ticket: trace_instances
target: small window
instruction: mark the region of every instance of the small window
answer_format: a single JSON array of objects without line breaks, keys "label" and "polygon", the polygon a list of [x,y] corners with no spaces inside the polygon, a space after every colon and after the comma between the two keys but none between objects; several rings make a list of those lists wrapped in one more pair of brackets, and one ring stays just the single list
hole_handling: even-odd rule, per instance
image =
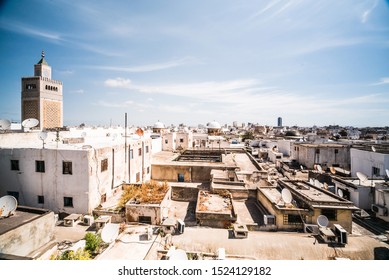
[{"label": "small window", "polygon": [[45,162],[43,161],[35,161],[36,165],[36,172],[39,172],[44,173],[45,171]]},{"label": "small window", "polygon": [[146,149],[146,153],[149,153],[149,146],[146,146],[145,149]]},{"label": "small window", "polygon": [[150,172],[150,167],[147,167],[147,174],[151,173]]},{"label": "small window", "polygon": [[73,198],[71,197],[64,197],[64,207],[73,207]]},{"label": "small window", "polygon": [[71,176],[72,172],[72,162],[64,161],[63,162],[63,174],[70,174]]},{"label": "small window", "polygon": [[184,141],[184,139],[182,138],[180,138],[180,143],[183,143]]},{"label": "small window", "polygon": [[315,152],[316,154],[320,154],[320,149],[316,149]]},{"label": "small window", "polygon": [[136,175],[136,182],[139,182],[140,180],[140,172],[137,172]]},{"label": "small window", "polygon": [[108,170],[108,159],[104,159],[102,160],[101,161],[101,172]]},{"label": "small window", "polygon": [[19,203],[19,192],[15,191],[7,191],[7,195],[10,195],[16,198],[16,199]]},{"label": "small window", "polygon": [[335,149],[334,152],[336,154],[338,154],[338,149]]},{"label": "small window", "polygon": [[372,174],[375,176],[379,176],[380,174],[380,168],[374,167],[372,167]]},{"label": "small window", "polygon": [[184,174],[180,173],[178,175],[178,182],[184,182],[185,181]]},{"label": "small window", "polygon": [[142,148],[139,148],[138,151],[138,155],[141,156],[142,154]]},{"label": "small window", "polygon": [[133,159],[133,149],[130,149],[129,155],[130,159]]},{"label": "small window", "polygon": [[44,196],[38,195],[38,204],[44,204]]},{"label": "small window", "polygon": [[19,167],[19,160],[11,160],[11,170],[19,171],[20,170]]},{"label": "small window", "polygon": [[329,221],[337,221],[337,210],[335,209],[322,209],[321,211],[321,215],[323,215],[327,217]]},{"label": "small window", "polygon": [[168,144],[168,140],[166,138],[165,143],[166,144]]}]

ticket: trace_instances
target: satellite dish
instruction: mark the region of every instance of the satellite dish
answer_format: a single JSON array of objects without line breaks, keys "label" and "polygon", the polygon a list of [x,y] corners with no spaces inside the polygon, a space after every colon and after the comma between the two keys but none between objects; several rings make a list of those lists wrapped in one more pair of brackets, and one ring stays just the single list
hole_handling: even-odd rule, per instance
[{"label": "satellite dish", "polygon": [[22,122],[22,126],[25,128],[31,128],[36,126],[40,123],[39,122],[37,119],[33,118],[27,118],[29,119],[26,119]]},{"label": "satellite dish", "polygon": [[168,218],[168,214],[169,210],[168,208],[163,208],[162,213],[162,215],[163,219],[167,219]]},{"label": "satellite dish", "polygon": [[361,172],[356,172],[356,175],[360,181],[365,182],[369,179],[368,178],[367,175],[366,175]]},{"label": "satellite dish", "polygon": [[314,184],[316,187],[321,188],[321,183],[316,179],[315,178]]},{"label": "satellite dish", "polygon": [[178,261],[184,260],[188,260],[188,259],[187,255],[185,251],[181,249],[177,249],[175,250],[171,253],[171,254],[169,258],[169,260],[177,260],[175,261],[180,260]]},{"label": "satellite dish", "polygon": [[343,198],[344,194],[342,189],[339,188],[337,191],[339,197]]},{"label": "satellite dish", "polygon": [[107,243],[111,243],[114,241],[115,241],[119,234],[119,224],[109,223],[107,223],[104,227],[101,233],[101,237],[104,242]]},{"label": "satellite dish", "polygon": [[335,175],[336,173],[336,171],[334,167],[332,165],[330,168],[330,172]]},{"label": "satellite dish", "polygon": [[304,170],[304,168],[301,164],[300,166],[300,169],[303,170]]},{"label": "satellite dish", "polygon": [[309,180],[309,183],[312,185],[314,185],[314,181],[311,177]]},{"label": "satellite dish", "polygon": [[385,170],[387,177],[389,177],[389,170],[387,169]]},{"label": "satellite dish", "polygon": [[138,128],[135,133],[139,136],[143,136],[144,135],[144,131],[140,128]]},{"label": "satellite dish", "polygon": [[327,217],[323,215],[319,215],[317,219],[317,224],[321,227],[327,227],[329,222],[329,221]]},{"label": "satellite dish", "polygon": [[0,217],[8,217],[14,214],[16,210],[17,206],[17,202],[16,198],[10,195],[6,195],[0,198]]},{"label": "satellite dish", "polygon": [[375,152],[376,152],[376,148],[373,146],[371,146],[372,151]]},{"label": "satellite dish", "polygon": [[317,171],[322,172],[322,168],[321,165],[317,165]]},{"label": "satellite dish", "polygon": [[292,202],[292,195],[290,191],[288,189],[284,188],[281,193],[282,199],[282,200],[285,201],[283,202],[288,204]]},{"label": "satellite dish", "polygon": [[43,132],[40,132],[38,136],[40,140],[44,141],[48,136],[48,133],[45,131],[41,131]]},{"label": "satellite dish", "polygon": [[1,119],[0,122],[0,130],[6,130],[10,128],[11,127],[11,123],[10,121],[5,119]]},{"label": "satellite dish", "polygon": [[314,167],[314,170],[317,170],[317,165],[315,163],[313,167]]}]

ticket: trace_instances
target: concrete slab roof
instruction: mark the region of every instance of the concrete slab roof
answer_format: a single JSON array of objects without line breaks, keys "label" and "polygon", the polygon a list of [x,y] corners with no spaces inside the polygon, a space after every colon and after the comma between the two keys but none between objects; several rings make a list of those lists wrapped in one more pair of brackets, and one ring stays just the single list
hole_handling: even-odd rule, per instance
[{"label": "concrete slab roof", "polygon": [[232,204],[231,199],[229,198],[223,197],[217,194],[213,194],[208,192],[203,191],[199,191],[199,203],[198,201],[199,208],[195,211],[206,212],[214,212],[222,214],[231,214]]}]

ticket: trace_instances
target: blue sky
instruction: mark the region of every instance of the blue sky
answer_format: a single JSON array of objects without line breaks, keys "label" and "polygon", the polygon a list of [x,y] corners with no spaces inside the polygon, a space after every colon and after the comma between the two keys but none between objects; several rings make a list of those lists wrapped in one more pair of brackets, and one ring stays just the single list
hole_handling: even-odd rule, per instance
[{"label": "blue sky", "polygon": [[274,125],[280,115],[285,125],[311,126],[316,125],[389,126],[389,1],[367,0],[290,0],[248,1],[209,0],[143,1],[112,1],[28,0],[22,1],[2,1],[0,5],[0,57],[1,61],[0,90],[0,117],[20,122],[21,77],[33,76],[33,65],[39,61],[42,49],[53,71],[52,78],[64,82],[64,125],[75,125],[85,123],[91,125],[124,124],[124,112],[128,113],[129,125],[152,125],[159,120],[168,125],[183,123],[190,125],[203,124],[215,120],[223,124],[235,121]]}]

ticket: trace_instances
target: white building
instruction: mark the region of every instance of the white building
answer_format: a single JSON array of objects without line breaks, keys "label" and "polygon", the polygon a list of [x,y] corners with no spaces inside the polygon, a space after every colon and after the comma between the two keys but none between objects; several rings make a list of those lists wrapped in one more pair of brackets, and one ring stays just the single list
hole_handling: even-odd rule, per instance
[{"label": "white building", "polygon": [[162,137],[162,150],[165,151],[170,151],[183,150],[193,148],[193,133],[187,129],[183,130],[182,130],[175,132],[168,132],[163,134]]},{"label": "white building", "polygon": [[383,146],[375,145],[374,147],[370,146],[366,146],[354,147],[350,149],[351,165],[351,176],[356,176],[356,172],[360,172],[370,177],[386,177],[386,171],[384,170],[389,170],[389,148]]},{"label": "white building", "polygon": [[136,135],[123,136],[124,129],[98,129],[71,129],[70,131],[48,132],[45,140],[38,139],[41,132],[17,133],[6,133],[0,134],[0,196],[8,194],[15,196],[21,205],[50,209],[55,212],[78,213],[84,214],[89,213],[116,193],[123,182],[132,183],[140,183],[151,179],[151,166],[152,140],[149,135],[140,136]]}]

